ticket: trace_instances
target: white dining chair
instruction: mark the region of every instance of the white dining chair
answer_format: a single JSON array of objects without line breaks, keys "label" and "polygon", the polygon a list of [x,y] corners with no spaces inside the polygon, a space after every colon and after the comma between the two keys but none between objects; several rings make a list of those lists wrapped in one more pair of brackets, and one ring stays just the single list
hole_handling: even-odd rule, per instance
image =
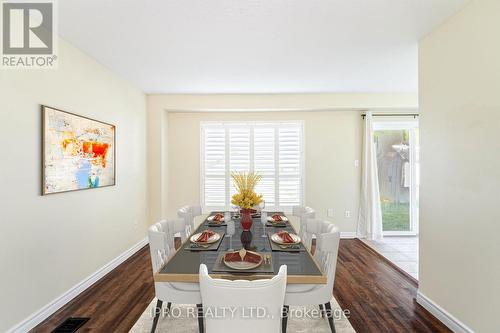
[{"label": "white dining chair", "polygon": [[[149,244],[151,257],[153,274],[157,273],[175,253],[175,249],[173,239],[177,229],[184,225],[184,219],[173,219],[169,220],[163,220],[151,226],[148,231]],[[195,304],[200,312],[202,308],[200,290],[198,283],[171,282],[154,282],[157,301],[152,328],[150,332],[154,333],[161,313],[162,306],[164,301],[168,302],[166,307],[169,311],[172,303],[181,304]],[[201,316],[198,321],[200,333],[203,333],[203,322]]]},{"label": "white dining chair", "polygon": [[[232,281],[220,279],[213,279],[209,276],[206,265],[200,264],[199,278],[204,311],[206,312],[205,321],[207,333],[275,333],[279,332],[287,277],[287,268],[285,264],[281,266],[277,275],[270,279],[249,281],[243,280]],[[234,314],[228,311],[223,319],[212,316],[217,309],[219,314],[222,309],[235,309]],[[265,310],[264,317],[257,316],[256,308]],[[252,316],[250,310],[254,311]]]},{"label": "white dining chair", "polygon": [[193,205],[191,206],[187,205],[178,209],[177,214],[178,218],[183,218],[186,222],[188,235],[190,235],[195,229],[195,218],[198,216],[202,215],[202,209],[200,205]]},{"label": "white dining chair", "polygon": [[301,236],[302,243],[310,252],[311,250],[314,237],[316,239],[318,235],[330,232],[330,229],[334,228],[334,224],[330,222],[317,219],[311,218],[305,220],[304,227],[304,232]]},{"label": "white dining chair", "polygon": [[[327,280],[327,284],[291,284],[287,285],[285,297],[285,311],[288,312],[289,306],[294,306],[319,305],[322,310],[326,312],[331,331],[335,333],[335,329],[330,301],[332,297],[340,238],[340,233],[338,227],[327,221],[319,221],[316,223],[312,223],[307,227],[316,228],[317,233],[316,238],[317,242],[314,257],[317,262],[326,276]],[[286,333],[286,329],[287,317],[284,315],[282,332]]]},{"label": "white dining chair", "polygon": [[168,226],[168,230],[167,239],[171,247],[175,252],[175,237],[180,237],[182,243],[185,242],[190,235],[189,229],[190,229],[186,222],[186,220],[182,218],[175,218],[171,219],[166,220]]},{"label": "white dining chair", "polygon": [[292,215],[298,218],[299,220],[299,235],[302,239],[307,241],[303,242],[307,249],[308,249],[310,252],[311,248],[306,246],[309,242],[306,237],[307,237],[307,225],[306,221],[309,219],[314,219],[316,214],[314,209],[310,207],[306,206],[293,206],[292,209]]}]

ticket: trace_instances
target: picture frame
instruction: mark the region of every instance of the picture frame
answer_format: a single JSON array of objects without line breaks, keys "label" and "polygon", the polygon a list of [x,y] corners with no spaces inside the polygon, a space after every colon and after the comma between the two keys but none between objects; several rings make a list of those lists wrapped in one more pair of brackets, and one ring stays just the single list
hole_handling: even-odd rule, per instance
[{"label": "picture frame", "polygon": [[41,104],[42,120],[42,185],[41,194],[45,195],[113,186],[116,186],[116,126],[112,124],[81,115],[69,112]]}]

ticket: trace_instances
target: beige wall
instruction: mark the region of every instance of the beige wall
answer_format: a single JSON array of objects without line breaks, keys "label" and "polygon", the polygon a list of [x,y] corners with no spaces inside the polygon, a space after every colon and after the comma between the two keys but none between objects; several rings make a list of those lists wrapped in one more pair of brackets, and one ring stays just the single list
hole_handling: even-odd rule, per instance
[{"label": "beige wall", "polygon": [[379,110],[396,110],[416,109],[418,105],[418,95],[414,93],[319,93],[315,94],[170,94],[148,95],[151,106],[170,110],[185,111],[246,111],[309,110],[358,110],[362,109]]},{"label": "beige wall", "polygon": [[[177,209],[183,205],[200,202],[200,121],[242,121],[303,120],[305,136],[305,203],[316,209],[318,217],[326,218],[326,208],[334,208],[336,213],[332,220],[339,225],[341,231],[355,231],[360,185],[360,169],[354,166],[354,160],[359,160],[361,154],[362,120],[359,112],[349,111],[344,112],[334,111],[330,112],[279,112],[211,113],[168,113],[168,211],[168,216],[175,216]],[[345,209],[352,211],[351,218],[344,218]]]},{"label": "beige wall", "polygon": [[500,325],[499,311],[500,307],[500,212],[499,208],[500,190],[500,16],[500,0],[476,0],[420,42],[420,120],[422,153],[421,157],[422,173],[420,204],[420,276],[419,291],[476,332],[498,332]]},{"label": "beige wall", "polygon": [[[145,237],[147,225],[146,210],[146,101],[143,93],[133,88],[96,62],[65,42],[59,41],[59,68],[55,70],[0,70],[0,123],[1,153],[0,174],[2,178],[0,190],[0,261],[2,267],[0,277],[0,331],[4,332],[56,298]],[[40,196],[41,180],[41,117],[40,104],[44,104],[111,123],[116,125],[117,154],[116,159],[117,185],[112,187],[44,196]]]},{"label": "beige wall", "polygon": [[162,218],[166,216],[167,202],[167,188],[168,184],[167,175],[167,160],[168,156],[166,152],[168,151],[167,142],[168,118],[166,112],[151,99],[147,98],[147,137],[148,145],[147,149],[148,185],[148,216],[149,224],[153,224]]},{"label": "beige wall", "polygon": [[[332,93],[328,94],[226,94],[212,95],[170,94],[149,95],[147,99],[148,111],[148,137],[149,143],[148,154],[150,223],[163,217],[174,216],[176,210],[180,205],[199,202],[199,122],[203,119],[215,119],[219,120],[242,119],[260,120],[269,117],[276,119],[306,119],[306,156],[328,161],[322,169],[320,163],[309,162],[306,166],[306,203],[315,207],[322,218],[326,213],[326,208],[336,208],[335,221],[341,226],[343,231],[355,231],[355,226],[358,197],[353,191],[359,191],[359,170],[354,169],[354,159],[360,159],[361,118],[358,110],[416,110],[418,103],[417,94]],[[175,183],[178,179],[177,172],[188,174],[197,181],[185,185],[188,189],[179,188]],[[317,180],[320,176],[317,171],[328,171],[329,182],[323,184]],[[190,156],[188,161],[193,164],[182,167],[178,164],[179,157],[186,161],[186,156]],[[353,214],[348,220],[344,218],[344,209],[351,209]],[[303,112],[281,111],[276,110],[308,110]],[[315,126],[325,130],[316,134]],[[274,112],[247,112],[252,111],[266,111],[275,110]],[[316,110],[345,110],[343,111],[318,111]],[[342,186],[333,186],[340,181]],[[349,181],[343,181],[346,174]],[[225,111],[212,113],[207,111]],[[327,193],[334,187],[333,193]],[[234,111],[248,111],[243,113]]]}]

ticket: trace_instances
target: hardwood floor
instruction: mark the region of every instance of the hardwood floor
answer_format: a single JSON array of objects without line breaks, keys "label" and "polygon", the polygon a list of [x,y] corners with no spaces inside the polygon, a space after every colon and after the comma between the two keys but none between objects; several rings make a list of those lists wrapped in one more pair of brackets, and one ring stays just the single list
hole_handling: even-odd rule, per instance
[{"label": "hardwood floor", "polygon": [[[341,240],[335,285],[334,295],[343,309],[349,309],[351,324],[357,332],[451,332],[414,301],[417,288],[416,283],[397,270],[378,255],[369,249],[358,240]],[[149,252],[149,248],[146,246],[117,268],[31,331],[32,332],[50,332],[68,317],[90,317],[90,320],[77,332],[127,332],[154,297],[154,290]]]},{"label": "hardwood floor", "polygon": [[99,281],[32,330],[33,333],[49,333],[68,317],[90,317],[89,321],[77,331],[78,333],[89,332],[107,333],[114,332],[128,332],[154,297],[154,288],[152,276],[151,262],[148,245],[146,246]]},{"label": "hardwood floor", "polygon": [[422,307],[416,303],[415,299],[418,286],[415,280],[400,271],[375,252],[369,248],[358,239],[352,240],[341,240],[338,258],[334,291],[334,295],[340,305],[344,309],[349,309],[351,313],[350,321],[356,332],[452,332]]}]

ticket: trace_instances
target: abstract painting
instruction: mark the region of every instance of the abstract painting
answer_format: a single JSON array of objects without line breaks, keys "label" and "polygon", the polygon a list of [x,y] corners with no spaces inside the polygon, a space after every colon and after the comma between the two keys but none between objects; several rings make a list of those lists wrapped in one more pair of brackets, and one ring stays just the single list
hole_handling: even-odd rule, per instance
[{"label": "abstract painting", "polygon": [[115,126],[85,117],[48,107],[42,105],[43,161],[43,195],[62,192],[95,188],[115,185]]}]

